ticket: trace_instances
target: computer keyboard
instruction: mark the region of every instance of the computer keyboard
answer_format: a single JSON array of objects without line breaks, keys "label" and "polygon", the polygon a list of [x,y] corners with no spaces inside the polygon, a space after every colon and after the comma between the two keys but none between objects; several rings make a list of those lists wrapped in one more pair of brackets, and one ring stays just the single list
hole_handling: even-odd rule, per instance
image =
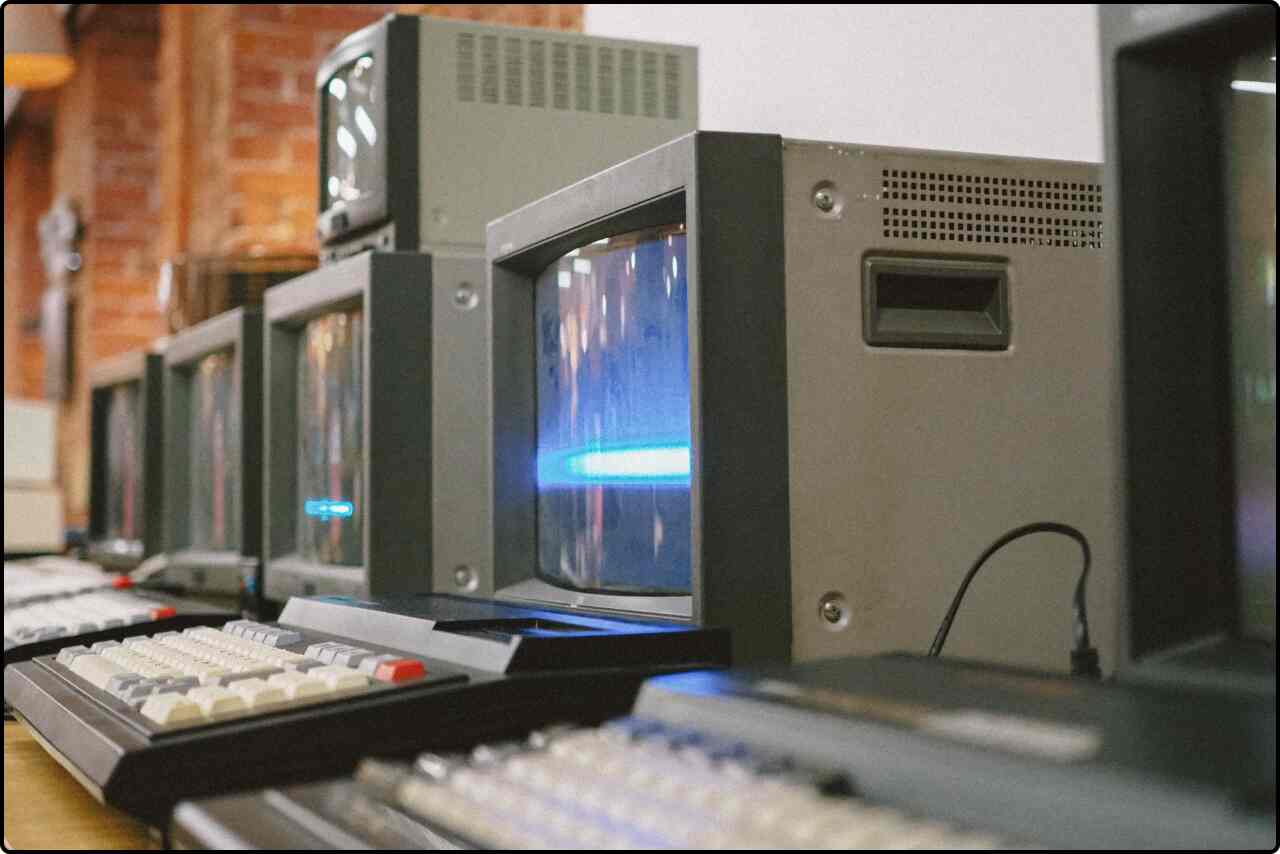
[{"label": "computer keyboard", "polygon": [[[460,674],[434,667],[429,675],[422,660],[329,640],[306,641],[299,631],[239,619],[217,628],[199,627],[94,644],[64,648],[58,654],[55,662],[100,691],[99,700],[117,702],[117,710],[151,732],[172,731],[355,695],[390,689],[408,682],[436,684],[465,678]],[[137,713],[124,712],[123,704]]]},{"label": "computer keyboard", "polygon": [[4,562],[4,606],[6,610],[35,600],[107,588],[114,586],[126,587],[131,584],[127,576],[108,574],[95,565],[68,559],[41,558],[29,561],[15,562]]},{"label": "computer keyboard", "polygon": [[492,742],[463,753],[425,752],[409,763],[367,758],[350,777],[315,784],[273,787],[179,804],[169,835],[176,847],[213,849],[492,848],[1134,848],[1271,849],[1275,841],[1275,699],[1232,699],[1202,694],[1188,696],[931,658],[887,656],[836,660],[754,671],[691,672],[649,679],[629,715],[597,727],[551,727],[517,741]]},{"label": "computer keyboard", "polygon": [[14,712],[97,798],[155,826],[165,826],[177,801],[266,785],[291,785],[350,773],[362,757],[411,757],[421,750],[466,749],[484,741],[525,736],[531,729],[568,719],[594,724],[627,712],[643,679],[656,673],[728,665],[729,645],[725,631],[522,607],[449,596],[407,596],[374,602],[341,597],[293,598],[275,623],[232,620],[219,625],[66,646],[52,654],[4,668],[4,698]]},{"label": "computer keyboard", "polygon": [[710,737],[698,731],[630,717],[599,728],[580,728],[536,736],[523,746],[479,749],[469,759],[450,761],[428,755],[420,758],[410,770],[371,760],[362,766],[356,780],[370,793],[468,847],[631,849],[674,848],[797,848],[801,849],[894,848],[990,849],[1011,847],[1011,842],[992,834],[931,820],[855,797],[845,776],[803,769],[781,757],[757,754],[741,742]]}]

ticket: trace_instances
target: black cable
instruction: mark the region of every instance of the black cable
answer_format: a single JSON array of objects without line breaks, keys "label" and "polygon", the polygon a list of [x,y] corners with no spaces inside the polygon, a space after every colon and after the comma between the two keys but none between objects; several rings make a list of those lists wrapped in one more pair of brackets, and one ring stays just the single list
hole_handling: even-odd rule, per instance
[{"label": "black cable", "polygon": [[992,554],[1010,542],[1033,533],[1057,533],[1073,539],[1082,549],[1083,565],[1075,590],[1072,609],[1074,646],[1071,655],[1071,671],[1073,675],[1100,678],[1101,674],[1096,650],[1089,644],[1086,598],[1085,594],[1087,578],[1091,563],[1091,553],[1087,538],[1077,529],[1067,524],[1052,522],[1037,522],[1020,526],[1006,533],[986,548],[966,573],[941,624],[928,653],[931,658],[939,656],[965,593],[976,574]]}]

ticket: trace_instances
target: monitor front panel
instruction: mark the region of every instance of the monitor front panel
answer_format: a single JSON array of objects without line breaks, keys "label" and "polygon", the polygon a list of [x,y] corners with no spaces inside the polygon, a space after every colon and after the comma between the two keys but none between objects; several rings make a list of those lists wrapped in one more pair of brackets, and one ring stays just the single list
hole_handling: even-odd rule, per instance
[{"label": "monitor front panel", "polygon": [[143,421],[142,388],[140,381],[131,381],[114,386],[108,392],[106,428],[106,509],[104,539],[134,541],[141,540],[144,534],[145,518],[143,502],[143,464],[142,443]]},{"label": "monitor front panel", "polygon": [[1230,271],[1228,305],[1231,358],[1236,547],[1242,631],[1245,635],[1275,642],[1276,611],[1276,45],[1274,30],[1266,41],[1227,62],[1229,73],[1219,80],[1218,89],[1225,115],[1224,151],[1227,251]]},{"label": "monitor front panel", "polygon": [[303,329],[297,371],[297,425],[298,506],[296,510],[296,540],[298,556],[307,562],[358,568],[364,561],[365,459],[363,414],[365,347],[362,309],[328,313],[309,321]]},{"label": "monitor front panel", "polygon": [[601,593],[689,595],[692,587],[689,326],[686,233],[683,223],[624,233],[576,248],[547,267],[537,278],[535,296],[537,469],[537,573],[542,580],[564,588]]},{"label": "monitor front panel", "polygon": [[196,363],[190,377],[188,440],[190,444],[189,459],[189,547],[199,550],[228,551],[240,548],[239,481],[241,470],[238,386],[235,380],[235,352],[229,348],[205,356]]}]

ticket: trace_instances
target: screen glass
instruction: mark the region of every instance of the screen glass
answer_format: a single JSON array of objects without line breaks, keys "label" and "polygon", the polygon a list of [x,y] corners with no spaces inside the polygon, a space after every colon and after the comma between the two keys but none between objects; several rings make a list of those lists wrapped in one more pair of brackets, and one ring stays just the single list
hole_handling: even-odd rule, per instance
[{"label": "screen glass", "polygon": [[136,381],[113,386],[108,392],[106,458],[106,539],[140,540],[143,536],[144,521],[142,487],[143,479],[141,450],[143,423],[141,384]]},{"label": "screen glass", "polygon": [[234,352],[229,349],[205,356],[196,365],[191,376],[189,418],[190,514],[188,531],[192,548],[214,550],[239,549],[238,482],[240,470],[239,447],[238,389],[234,380]]},{"label": "screen glass", "polygon": [[630,232],[577,248],[550,265],[537,279],[535,297],[537,397],[538,574],[546,581],[575,589],[615,593],[688,594],[691,589],[691,556],[689,324],[685,227],[681,224]]},{"label": "screen glass", "polygon": [[1243,634],[1274,642],[1276,615],[1276,48],[1273,32],[1270,43],[1239,57],[1232,66],[1226,98],[1225,171],[1230,278],[1229,301],[1233,411],[1236,547]]},{"label": "screen glass", "polygon": [[330,313],[309,321],[303,329],[297,372],[298,476],[297,540],[299,556],[312,562],[335,565],[362,566],[363,560],[364,427],[362,420],[364,344],[361,309]]},{"label": "screen glass", "polygon": [[323,209],[328,210],[338,202],[352,202],[380,190],[384,182],[384,161],[381,144],[384,128],[378,127],[382,115],[378,102],[382,96],[374,55],[366,54],[337,70],[323,88],[324,140],[325,164]]}]

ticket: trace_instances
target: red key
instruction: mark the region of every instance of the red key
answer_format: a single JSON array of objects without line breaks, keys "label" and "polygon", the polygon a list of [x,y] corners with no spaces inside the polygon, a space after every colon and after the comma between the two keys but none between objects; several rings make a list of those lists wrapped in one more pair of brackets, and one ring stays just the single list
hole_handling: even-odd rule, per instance
[{"label": "red key", "polygon": [[116,589],[123,589],[132,587],[133,585],[132,579],[126,575],[120,575],[112,579],[111,586]]},{"label": "red key", "polygon": [[375,671],[374,677],[380,681],[395,683],[417,679],[425,677],[425,669],[421,661],[410,659],[398,659],[381,662]]},{"label": "red key", "polygon": [[150,614],[151,620],[158,620],[172,617],[176,615],[176,610],[172,607],[166,606],[153,609]]}]

